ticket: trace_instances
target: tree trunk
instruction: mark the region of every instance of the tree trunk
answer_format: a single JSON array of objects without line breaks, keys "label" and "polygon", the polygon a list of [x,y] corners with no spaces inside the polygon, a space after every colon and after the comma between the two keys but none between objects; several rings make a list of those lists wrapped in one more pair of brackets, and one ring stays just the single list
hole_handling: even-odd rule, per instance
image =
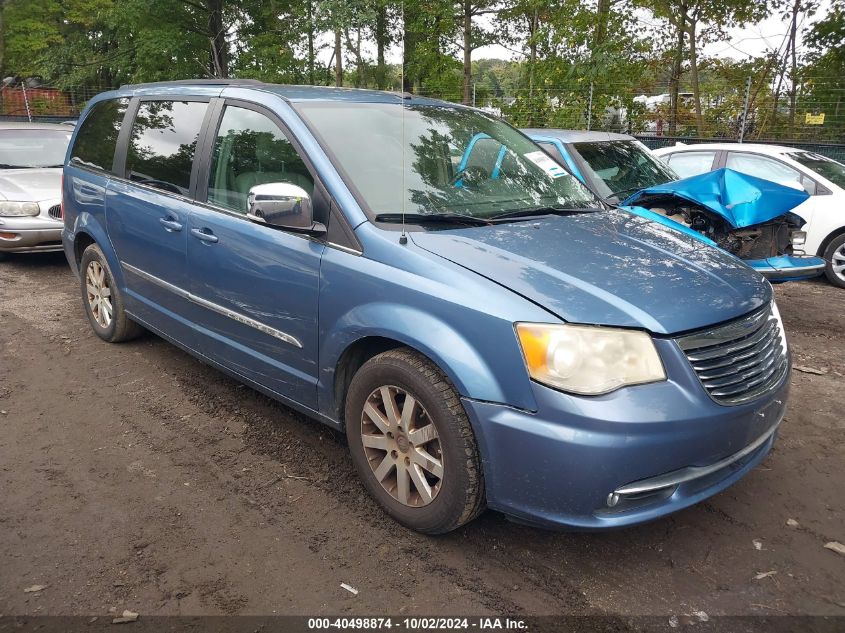
[{"label": "tree trunk", "polygon": [[471,62],[472,50],[472,0],[463,0],[463,100],[463,104],[467,105],[471,104],[471,94],[472,72]]},{"label": "tree trunk", "polygon": [[313,0],[307,0],[307,9],[308,31],[307,35],[308,57],[307,61],[308,65],[308,76],[310,85],[315,85],[315,55],[314,34],[315,28],[314,23],[313,4]]},{"label": "tree trunk", "polygon": [[206,7],[208,11],[208,29],[210,44],[210,71],[213,77],[220,78],[228,78],[228,55],[226,39],[226,30],[223,19],[223,0],[206,0]]},{"label": "tree trunk", "polygon": [[773,95],[772,120],[770,129],[775,130],[777,125],[778,103],[783,83],[785,72],[785,58],[782,66],[778,61],[778,80]]},{"label": "tree trunk", "polygon": [[6,0],[0,0],[0,79],[6,76],[4,65],[5,39],[5,26],[4,15],[6,4]]},{"label": "tree trunk", "polygon": [[796,109],[796,102],[798,82],[797,71],[797,55],[796,50],[797,22],[798,16],[801,6],[801,0],[795,0],[792,10],[792,16],[789,37],[789,52],[791,60],[790,83],[789,99],[790,99],[788,122],[788,130],[790,138],[793,138],[794,132]]},{"label": "tree trunk", "polygon": [[[529,64],[528,73],[529,99],[533,98],[534,91],[535,69],[538,48],[536,38],[539,25],[539,10],[535,7],[530,19],[529,32]],[[533,113],[533,107],[529,110]],[[533,125],[533,120],[531,124]]]},{"label": "tree trunk", "polygon": [[607,30],[610,12],[611,0],[598,0],[597,7],[597,20],[595,29],[591,54],[601,48],[605,41],[607,36]]},{"label": "tree trunk", "polygon": [[361,43],[362,39],[360,26],[359,28],[358,26],[356,34],[356,46],[355,50],[356,60],[356,87],[362,87],[364,84],[364,60],[362,54]]},{"label": "tree trunk", "polygon": [[411,93],[415,82],[414,78],[416,42],[415,21],[413,13],[410,20],[407,18],[408,10],[406,9],[403,16],[403,47],[402,70],[402,89],[404,92]]},{"label": "tree trunk", "polygon": [[361,50],[361,30],[360,27],[356,29],[356,39],[354,43],[351,37],[348,30],[344,28],[344,35],[346,42],[347,48],[354,54],[356,62],[355,87],[358,88],[362,87],[364,79],[363,75],[364,69],[364,62]]},{"label": "tree trunk", "polygon": [[703,121],[697,58],[696,40],[697,18],[691,18],[689,22],[688,32],[689,36],[690,62],[692,88],[696,119],[696,135],[701,137],[703,133]]},{"label": "tree trunk", "polygon": [[677,129],[679,90],[684,52],[684,42],[686,18],[686,3],[682,3],[679,8],[679,12],[674,23],[677,30],[677,42],[669,84],[670,98],[670,107],[668,127],[669,136],[676,135]]},{"label": "tree trunk", "polygon": [[343,85],[343,69],[342,56],[341,33],[341,29],[336,27],[335,32],[334,58],[335,64],[335,86],[340,87]]},{"label": "tree trunk", "polygon": [[386,7],[383,3],[379,3],[376,14],[375,36],[377,49],[376,58],[375,80],[377,89],[383,90],[387,88],[385,56],[385,51],[388,45],[387,20],[387,12]]}]

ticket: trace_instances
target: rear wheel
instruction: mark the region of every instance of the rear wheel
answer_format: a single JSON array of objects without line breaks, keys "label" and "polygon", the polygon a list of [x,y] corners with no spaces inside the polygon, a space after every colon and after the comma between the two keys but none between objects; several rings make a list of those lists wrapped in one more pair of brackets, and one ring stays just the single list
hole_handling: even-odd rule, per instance
[{"label": "rear wheel", "polygon": [[833,239],[826,249],[824,255],[826,262],[826,266],[825,273],[830,283],[841,288],[845,288],[845,233]]},{"label": "rear wheel", "polygon": [[382,353],[365,363],[355,375],[348,391],[345,410],[346,431],[353,460],[367,490],[395,520],[412,529],[429,534],[445,533],[467,523],[480,513],[484,506],[484,490],[480,460],[474,434],[457,394],[447,378],[425,357],[409,349],[398,349]]},{"label": "rear wheel", "polygon": [[122,295],[115,282],[106,259],[98,245],[92,244],[84,250],[80,264],[81,291],[85,311],[92,328],[97,336],[108,342],[117,343],[135,338],[143,332],[143,328],[128,317],[125,312]]}]

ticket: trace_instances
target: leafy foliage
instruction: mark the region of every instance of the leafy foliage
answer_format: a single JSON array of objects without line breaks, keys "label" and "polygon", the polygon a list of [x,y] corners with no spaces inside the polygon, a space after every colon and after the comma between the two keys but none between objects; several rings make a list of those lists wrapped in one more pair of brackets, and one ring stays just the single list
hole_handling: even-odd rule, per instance
[{"label": "leafy foliage", "polygon": [[[780,48],[742,62],[702,56],[702,47],[723,37],[728,27],[751,23],[772,12],[814,11],[817,0],[451,0],[11,0],[0,0],[0,74],[20,78],[39,77],[46,83],[69,90],[78,103],[100,89],[126,83],[193,77],[236,76],[280,83],[333,84],[406,90],[498,109],[518,125],[587,126],[634,132],[647,130],[697,136],[735,136],[739,129],[747,79],[751,77],[750,108],[745,134],[760,138],[787,134],[836,138],[845,132],[845,45],[845,0],[833,0],[828,15],[805,29],[806,54],[797,54],[791,71]],[[479,48],[495,42],[513,52],[513,60],[478,59]],[[824,128],[799,126],[805,112],[826,112]],[[403,64],[388,64],[387,50],[401,51]],[[646,103],[638,95],[661,95],[667,99]]]}]

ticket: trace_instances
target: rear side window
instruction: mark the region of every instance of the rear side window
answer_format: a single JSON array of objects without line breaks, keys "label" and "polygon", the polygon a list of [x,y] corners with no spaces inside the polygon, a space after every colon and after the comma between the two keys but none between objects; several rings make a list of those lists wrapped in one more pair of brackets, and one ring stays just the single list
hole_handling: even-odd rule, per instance
[{"label": "rear side window", "polygon": [[208,104],[204,102],[176,101],[145,101],[140,104],[133,126],[126,159],[126,176],[132,181],[187,196],[189,192],[191,171],[199,133]]},{"label": "rear side window", "polygon": [[108,171],[111,171],[118,137],[123,119],[129,100],[124,98],[99,102],[92,109],[81,124],[77,134],[71,155],[70,162],[76,165]]},{"label": "rear side window", "polygon": [[667,160],[669,165],[681,178],[685,178],[705,173],[712,170],[713,163],[715,156],[715,152],[707,151],[694,152],[682,152],[670,154]]}]

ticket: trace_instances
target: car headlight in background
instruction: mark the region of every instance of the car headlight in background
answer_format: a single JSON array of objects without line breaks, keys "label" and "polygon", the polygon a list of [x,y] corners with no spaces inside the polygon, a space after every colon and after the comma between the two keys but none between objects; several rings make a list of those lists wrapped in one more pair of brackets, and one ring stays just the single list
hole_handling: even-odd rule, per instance
[{"label": "car headlight in background", "polygon": [[0,201],[0,216],[8,217],[15,216],[37,216],[40,211],[38,204],[34,202]]},{"label": "car headlight in background", "polygon": [[807,232],[800,230],[793,230],[790,235],[791,241],[791,245],[794,253],[804,253],[803,249],[806,242]]},{"label": "car headlight in background", "polygon": [[606,393],[627,385],[633,385],[665,380],[666,376],[664,368],[650,335],[641,331],[589,326],[561,324],[516,323],[516,329],[528,372],[532,379],[551,387],[578,394],[595,395]]}]

